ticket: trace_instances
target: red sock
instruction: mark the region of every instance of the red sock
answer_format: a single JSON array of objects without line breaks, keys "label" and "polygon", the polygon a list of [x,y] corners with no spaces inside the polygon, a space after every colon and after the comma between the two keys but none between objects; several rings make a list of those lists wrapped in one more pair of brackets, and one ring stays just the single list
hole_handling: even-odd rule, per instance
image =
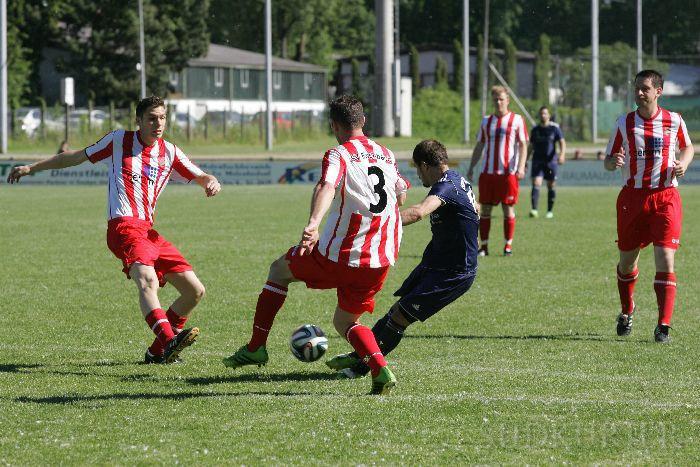
[{"label": "red sock", "polygon": [[164,347],[168,341],[169,341],[174,337],[174,333],[165,313],[162,309],[158,308],[151,311],[145,318],[146,321],[156,336],[156,340]]},{"label": "red sock", "polygon": [[251,339],[247,346],[249,351],[254,351],[262,345],[266,344],[269,333],[276,315],[281,308],[286,298],[288,288],[268,281],[261,292],[257,302]]},{"label": "red sock", "polygon": [[516,220],[515,217],[505,217],[503,225],[504,231],[504,238],[507,245],[511,245],[513,240]]},{"label": "red sock", "polygon": [[376,376],[381,368],[387,365],[385,359],[380,350],[373,333],[370,328],[359,324],[355,324],[349,328],[346,334],[346,338],[358,354],[367,364],[370,368],[373,376]]},{"label": "red sock", "polygon": [[[171,309],[173,308],[169,308],[166,313],[166,317],[168,320],[175,335],[179,334],[182,330],[188,318],[186,317],[180,316]],[[164,351],[164,347],[157,338],[156,338],[148,350],[151,355],[163,355]]]},{"label": "red sock", "polygon": [[483,244],[488,244],[489,235],[491,224],[491,218],[481,216],[479,223],[479,230],[481,242]]},{"label": "red sock", "polygon": [[621,313],[631,315],[634,309],[633,293],[639,272],[637,268],[630,274],[625,275],[620,272],[618,266],[617,273],[617,280],[621,306]]},{"label": "red sock", "polygon": [[655,276],[654,285],[654,289],[656,293],[659,314],[658,323],[660,325],[670,325],[671,317],[672,317],[675,300],[676,290],[676,278],[675,273],[663,272],[657,272]]}]

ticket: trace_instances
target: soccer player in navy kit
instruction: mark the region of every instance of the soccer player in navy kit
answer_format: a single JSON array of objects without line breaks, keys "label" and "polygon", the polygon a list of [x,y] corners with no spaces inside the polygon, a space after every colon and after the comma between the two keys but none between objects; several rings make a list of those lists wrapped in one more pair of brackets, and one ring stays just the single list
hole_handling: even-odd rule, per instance
[{"label": "soccer player in navy kit", "polygon": [[[529,217],[538,217],[538,208],[539,194],[543,178],[547,181],[548,193],[547,213],[546,218],[553,218],[553,207],[556,195],[555,187],[558,165],[565,163],[565,153],[566,143],[562,132],[558,125],[550,120],[550,111],[545,105],[539,109],[540,124],[534,127],[530,134],[530,144],[528,152],[528,157],[532,156],[532,168],[531,172],[532,182],[531,202],[532,206]],[[555,146],[558,142],[559,152],[558,157]]]},{"label": "soccer player in navy kit", "polygon": [[[432,189],[422,202],[401,211],[401,219],[404,226],[414,223],[429,215],[432,234],[432,238],[425,249],[422,259],[394,295],[401,297],[374,326],[372,330],[382,353],[386,355],[397,347],[407,327],[417,321],[423,322],[467,292],[475,279],[477,268],[479,219],[476,202],[470,184],[458,173],[449,169],[447,152],[444,146],[436,140],[425,140],[418,144],[413,151],[413,160],[423,185]],[[326,363],[331,369],[341,371],[348,377],[364,376],[370,370],[354,352],[336,356]]]}]

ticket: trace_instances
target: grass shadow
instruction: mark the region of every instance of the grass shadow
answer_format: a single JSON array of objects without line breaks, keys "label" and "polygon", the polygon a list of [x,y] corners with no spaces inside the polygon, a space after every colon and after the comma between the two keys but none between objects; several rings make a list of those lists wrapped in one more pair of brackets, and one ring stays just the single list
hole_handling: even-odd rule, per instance
[{"label": "grass shadow", "polygon": [[192,392],[170,393],[121,393],[97,395],[60,395],[44,397],[28,397],[24,396],[13,399],[16,402],[42,404],[65,405],[94,402],[106,402],[140,400],[184,400],[198,398],[227,397],[256,396],[277,396],[286,397],[307,396],[318,395],[310,392],[286,391],[267,391],[261,392],[249,391],[231,393],[221,392]]},{"label": "grass shadow", "polygon": [[4,363],[0,363],[0,373],[30,373],[26,370],[37,368],[41,368],[45,365],[39,364],[22,364]]},{"label": "grass shadow", "polygon": [[478,340],[482,339],[485,340],[560,340],[583,341],[606,341],[615,340],[608,336],[596,334],[549,334],[509,335],[458,335],[454,334],[436,335],[426,334],[406,335],[403,339],[443,339],[448,338],[455,339]]},{"label": "grass shadow", "polygon": [[318,371],[316,372],[293,372],[273,374],[267,373],[246,373],[228,376],[219,376],[188,378],[185,380],[188,384],[197,385],[207,385],[225,383],[254,382],[296,382],[326,380],[334,380],[339,378],[335,373]]}]

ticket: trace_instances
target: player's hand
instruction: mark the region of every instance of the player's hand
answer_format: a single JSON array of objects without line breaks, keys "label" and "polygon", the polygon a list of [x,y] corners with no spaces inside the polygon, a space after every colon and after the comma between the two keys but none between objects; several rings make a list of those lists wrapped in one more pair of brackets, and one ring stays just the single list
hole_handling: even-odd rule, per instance
[{"label": "player's hand", "polygon": [[605,165],[608,170],[614,170],[623,167],[625,164],[625,157],[623,153],[619,152],[608,156],[605,160]]},{"label": "player's hand", "polygon": [[675,160],[674,163],[673,174],[678,178],[682,178],[684,175],[687,169],[687,165],[682,162],[679,160]]},{"label": "player's hand", "polygon": [[525,170],[523,169],[519,169],[516,174],[516,178],[519,180],[523,180],[525,177]]},{"label": "player's hand", "polygon": [[205,192],[207,197],[211,197],[216,195],[221,189],[221,186],[215,176],[209,175],[205,185],[204,186]]},{"label": "player's hand", "polygon": [[565,158],[563,154],[559,156],[558,161],[558,165],[562,165],[565,164]]},{"label": "player's hand", "polygon": [[21,177],[31,174],[31,168],[27,165],[23,165],[21,166],[17,166],[13,167],[13,168],[8,176],[7,180],[8,184],[19,183]]},{"label": "player's hand", "polygon": [[306,254],[310,254],[318,241],[319,237],[318,226],[307,226],[303,231],[301,240],[299,244],[299,249],[298,251],[301,257]]}]

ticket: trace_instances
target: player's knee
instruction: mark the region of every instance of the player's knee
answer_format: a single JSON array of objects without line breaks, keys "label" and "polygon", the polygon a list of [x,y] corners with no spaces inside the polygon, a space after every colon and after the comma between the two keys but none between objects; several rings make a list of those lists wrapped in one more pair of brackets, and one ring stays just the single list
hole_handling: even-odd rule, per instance
[{"label": "player's knee", "polygon": [[283,257],[281,257],[276,260],[272,262],[269,269],[268,278],[270,280],[280,284],[281,285],[286,285],[289,281],[289,277],[291,274],[287,260]]},{"label": "player's knee", "polygon": [[197,282],[199,283],[193,285],[192,294],[193,298],[196,303],[200,302],[204,296],[206,292],[206,290],[204,286],[201,282]]},{"label": "player's knee", "polygon": [[142,293],[147,294],[157,292],[159,285],[158,276],[154,273],[146,273],[139,276],[136,282],[139,289]]}]

